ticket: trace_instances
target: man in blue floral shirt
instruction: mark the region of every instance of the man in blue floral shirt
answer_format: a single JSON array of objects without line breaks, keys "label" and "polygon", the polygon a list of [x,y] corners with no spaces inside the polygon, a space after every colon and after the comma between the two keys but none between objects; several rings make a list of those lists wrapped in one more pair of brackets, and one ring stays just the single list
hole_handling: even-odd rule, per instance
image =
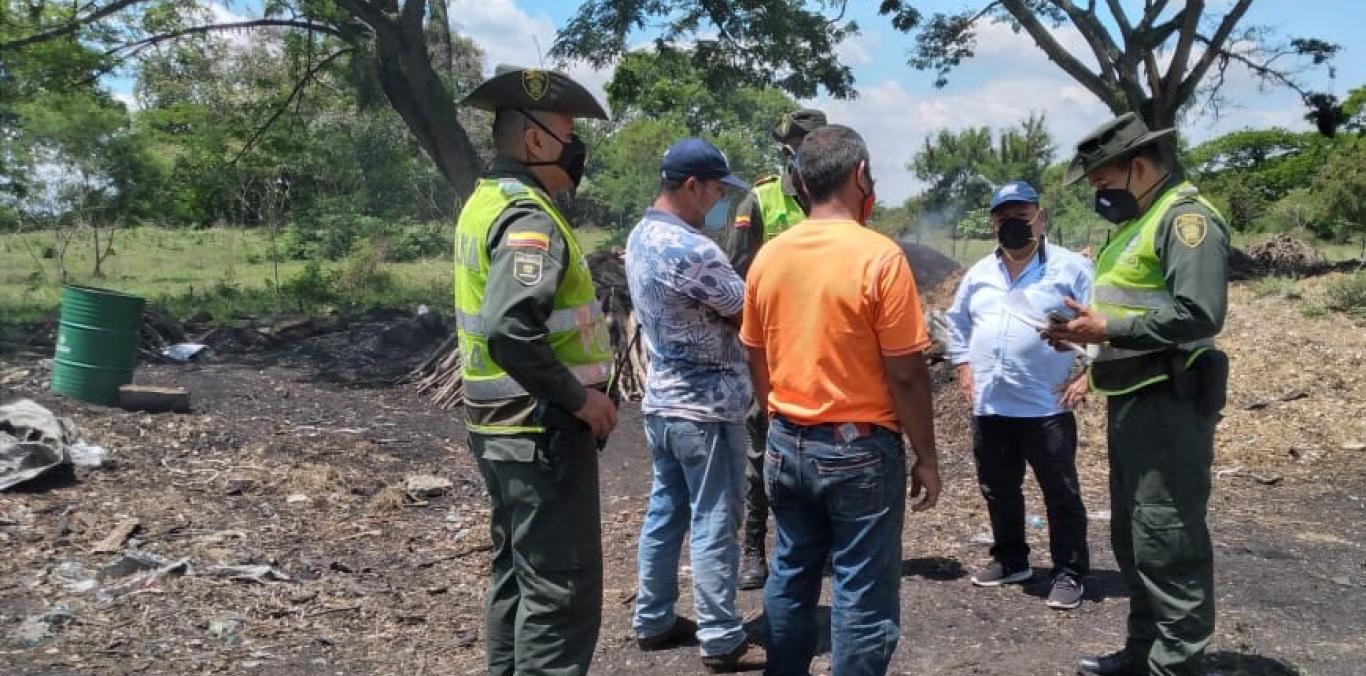
[{"label": "man in blue floral shirt", "polygon": [[[716,673],[763,667],[763,650],[748,643],[735,602],[739,552],[737,533],[742,514],[746,437],[744,422],[752,394],[745,353],[736,332],[743,305],[744,285],[717,244],[704,233],[727,226],[732,197],[749,187],[732,175],[724,154],[702,139],[688,138],[671,145],[661,163],[661,187],[657,199],[632,232],[627,244],[626,269],[634,310],[642,328],[650,363],[643,405],[646,435],[653,457],[653,487],[639,545],[639,586],[633,625],[642,650],[660,650],[695,636],[700,644],[703,666]],[[689,531],[696,622],[676,615],[674,607],[678,597],[678,564],[683,538]]]}]

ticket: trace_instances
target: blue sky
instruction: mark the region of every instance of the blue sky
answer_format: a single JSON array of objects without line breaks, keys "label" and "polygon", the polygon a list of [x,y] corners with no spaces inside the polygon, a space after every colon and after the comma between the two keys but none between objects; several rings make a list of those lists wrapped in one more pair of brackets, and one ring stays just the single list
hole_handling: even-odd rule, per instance
[{"label": "blue sky", "polygon": [[[877,1],[850,0],[849,17],[857,21],[863,31],[840,47],[840,54],[854,70],[859,98],[840,102],[823,96],[807,103],[825,109],[832,120],[847,124],[879,142],[872,148],[881,199],[897,204],[920,188],[904,166],[925,137],[939,129],[986,125],[997,127],[1016,124],[1034,111],[1043,112],[1059,145],[1058,160],[1076,139],[1109,116],[1108,110],[1043,56],[1027,35],[1015,34],[1003,26],[987,26],[980,34],[977,55],[952,74],[947,88],[934,89],[933,74],[914,70],[905,64],[912,39],[893,30],[886,18],[876,15]],[[449,0],[454,26],[486,49],[486,68],[502,62],[530,65],[538,63],[538,50],[548,49],[556,32],[580,6],[578,0]],[[1366,62],[1361,27],[1366,24],[1366,3],[1361,0],[1256,0],[1243,23],[1274,26],[1281,37],[1313,36],[1343,45],[1334,82],[1319,74],[1305,80],[1313,89],[1328,89],[1341,95],[1354,86],[1366,83]],[[1286,90],[1261,91],[1245,72],[1232,70],[1226,93],[1232,104],[1218,119],[1203,114],[1184,121],[1182,132],[1194,143],[1241,127],[1278,125],[1308,130],[1298,98]],[[210,6],[222,17],[258,14],[259,0],[238,0]],[[569,71],[599,93],[612,74],[575,65]],[[915,4],[927,15],[937,11],[954,11],[970,4],[964,0],[924,0]],[[1075,33],[1062,32],[1057,39],[1080,48],[1079,57],[1088,53]],[[1207,12],[1222,14],[1232,0],[1209,0]],[[127,93],[129,82],[110,83],[115,90]],[[1142,4],[1127,0],[1124,5],[1137,8]]]}]

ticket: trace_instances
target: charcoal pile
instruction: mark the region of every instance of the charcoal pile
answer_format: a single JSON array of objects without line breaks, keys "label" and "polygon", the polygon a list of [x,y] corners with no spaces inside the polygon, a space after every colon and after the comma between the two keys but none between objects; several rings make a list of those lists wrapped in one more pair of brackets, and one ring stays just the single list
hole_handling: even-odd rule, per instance
[{"label": "charcoal pile", "polygon": [[188,341],[184,326],[167,312],[159,307],[148,305],[144,309],[140,332],[138,350],[143,357],[156,361],[164,361],[163,352],[167,347]]},{"label": "charcoal pile", "polygon": [[1310,243],[1284,234],[1279,234],[1266,242],[1249,247],[1247,253],[1255,261],[1269,274],[1278,276],[1303,277],[1321,274],[1329,269],[1329,262]]}]

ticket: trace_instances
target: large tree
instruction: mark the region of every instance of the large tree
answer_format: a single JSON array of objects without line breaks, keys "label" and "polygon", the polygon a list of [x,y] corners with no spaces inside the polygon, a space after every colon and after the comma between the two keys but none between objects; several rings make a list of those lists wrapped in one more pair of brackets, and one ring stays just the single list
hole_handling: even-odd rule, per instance
[{"label": "large tree", "polygon": [[[398,114],[445,177],[462,194],[467,194],[477,177],[480,160],[452,102],[469,83],[455,80],[457,53],[444,0],[271,0],[262,4],[259,16],[240,21],[216,22],[197,0],[93,0],[83,3],[22,2],[5,0],[0,17],[0,62],[56,41],[75,40],[101,48],[99,71],[111,72],[136,60],[152,47],[192,35],[272,29],[298,35],[316,50],[309,67],[305,69],[280,108],[289,106],[327,66],[340,61],[352,67],[355,86],[377,90]],[[41,8],[40,21],[27,23],[21,32],[12,29],[35,8]],[[280,117],[275,113],[264,120],[267,125]]]},{"label": "large tree", "polygon": [[[960,12],[924,15],[912,0],[881,0],[878,9],[896,29],[915,36],[909,65],[936,73],[942,86],[951,71],[974,56],[977,30],[986,22],[999,22],[1028,34],[1051,61],[1117,113],[1139,111],[1152,126],[1172,126],[1183,107],[1203,95],[1217,109],[1228,69],[1245,68],[1266,84],[1289,87],[1300,94],[1322,130],[1330,135],[1342,121],[1343,110],[1333,95],[1309,91],[1299,79],[1307,67],[1328,65],[1340,47],[1312,37],[1279,41],[1273,28],[1246,24],[1245,18],[1253,0],[1235,0],[1221,13],[1202,0],[1146,0],[1139,6],[1119,0],[979,0]],[[759,81],[775,83],[800,97],[813,96],[818,85],[837,97],[853,94],[853,79],[833,48],[859,28],[844,18],[847,0],[751,0],[744,2],[587,0],[561,33],[553,53],[600,63],[623,54],[630,36],[647,28],[659,31],[658,42],[697,42],[699,64],[735,65]],[[1084,39],[1086,54],[1072,53],[1060,37],[1063,30],[1074,30]]]},{"label": "large tree", "polygon": [[1053,158],[1054,145],[1042,115],[1031,114],[1019,127],[1002,130],[994,141],[989,127],[970,128],[959,131],[941,130],[934,136],[926,139],[907,167],[928,186],[920,199],[922,210],[941,214],[945,221],[952,222],[965,211],[985,206],[987,200],[995,187],[1012,180],[1024,180],[1039,186]]}]

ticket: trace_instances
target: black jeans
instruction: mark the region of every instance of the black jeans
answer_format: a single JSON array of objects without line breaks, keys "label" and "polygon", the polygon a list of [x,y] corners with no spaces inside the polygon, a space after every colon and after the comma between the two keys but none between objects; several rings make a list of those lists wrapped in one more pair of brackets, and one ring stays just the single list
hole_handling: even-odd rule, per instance
[{"label": "black jeans", "polygon": [[1029,548],[1025,539],[1025,507],[1022,489],[1026,463],[1032,468],[1044,496],[1054,573],[1065,572],[1079,577],[1089,573],[1089,552],[1087,544],[1087,516],[1080,492],[1075,460],[1077,441],[1075,416],[1068,412],[1048,417],[1022,418],[998,416],[977,416],[974,421],[974,452],[980,489],[987,503],[995,543],[991,550],[991,556],[1012,571],[1028,565]]}]

